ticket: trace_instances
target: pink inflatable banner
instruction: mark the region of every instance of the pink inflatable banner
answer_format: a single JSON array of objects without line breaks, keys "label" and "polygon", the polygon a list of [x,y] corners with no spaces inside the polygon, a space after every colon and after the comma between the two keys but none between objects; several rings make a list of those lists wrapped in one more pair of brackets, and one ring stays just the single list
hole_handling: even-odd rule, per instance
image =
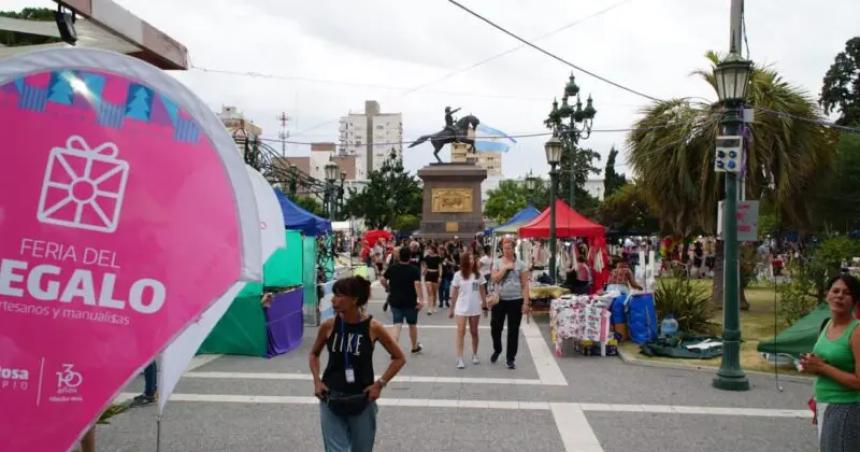
[{"label": "pink inflatable banner", "polygon": [[35,53],[0,61],[0,121],[4,131],[0,162],[0,326],[0,451],[67,451],[105,409],[120,390],[175,337],[236,282],[260,278],[259,226],[250,181],[233,143],[213,114],[183,86],[151,65],[120,55],[99,51],[63,49]]}]

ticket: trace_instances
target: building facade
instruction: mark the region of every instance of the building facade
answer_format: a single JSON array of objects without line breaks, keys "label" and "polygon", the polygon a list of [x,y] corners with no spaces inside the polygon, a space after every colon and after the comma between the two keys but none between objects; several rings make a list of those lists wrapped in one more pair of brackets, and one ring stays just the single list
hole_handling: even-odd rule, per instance
[{"label": "building facade", "polygon": [[394,152],[396,158],[402,158],[402,146],[403,136],[402,113],[382,113],[378,102],[369,99],[365,104],[364,113],[352,113],[340,118],[339,135],[339,142],[336,156],[355,156],[355,180],[367,180],[372,171],[380,169],[384,161]]},{"label": "building facade", "polygon": [[477,165],[486,170],[488,178],[500,178],[502,175],[502,154],[498,152],[492,152],[478,151],[474,154],[459,147],[452,147],[451,152],[451,162],[458,163],[473,162]]},{"label": "building facade", "polygon": [[221,110],[217,115],[220,120],[236,143],[240,153],[244,151],[244,140],[247,139],[252,141],[262,135],[262,128],[253,123],[253,121],[246,119],[244,115],[234,106],[222,106]]}]

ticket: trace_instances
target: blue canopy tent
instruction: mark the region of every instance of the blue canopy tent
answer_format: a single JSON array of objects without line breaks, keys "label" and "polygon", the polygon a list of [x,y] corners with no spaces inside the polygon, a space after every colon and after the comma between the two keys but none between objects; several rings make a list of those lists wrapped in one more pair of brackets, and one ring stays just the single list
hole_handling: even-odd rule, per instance
[{"label": "blue canopy tent", "polygon": [[279,189],[275,189],[275,191],[283,213],[285,228],[289,230],[299,230],[306,236],[316,236],[326,234],[332,232],[331,221],[313,214],[305,210],[293,202]]},{"label": "blue canopy tent", "polygon": [[492,234],[494,229],[500,228],[512,225],[517,223],[521,223],[529,221],[537,217],[541,212],[532,205],[529,204],[519,211],[505,223],[497,226],[494,228],[487,228],[484,233],[487,236]]}]

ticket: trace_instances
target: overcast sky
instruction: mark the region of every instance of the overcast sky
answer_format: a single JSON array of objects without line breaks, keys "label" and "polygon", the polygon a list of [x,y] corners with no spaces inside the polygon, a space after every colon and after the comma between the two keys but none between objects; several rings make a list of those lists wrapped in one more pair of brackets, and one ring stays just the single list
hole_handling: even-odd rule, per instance
[{"label": "overcast sky", "polygon": [[[195,67],[285,76],[281,79],[220,74],[195,69],[173,73],[216,111],[223,105],[234,105],[264,129],[264,135],[276,139],[280,128],[276,117],[284,110],[292,119],[288,127],[295,141],[337,141],[337,118],[350,112],[361,112],[366,98],[379,101],[384,112],[402,112],[406,140],[441,129],[444,106],[462,107],[461,113],[473,113],[485,123],[510,134],[541,133],[553,97],[560,95],[571,69],[527,47],[412,92],[407,91],[521,45],[445,0],[180,0],[114,0],[187,46]],[[715,92],[689,72],[708,66],[703,54],[708,50],[726,51],[728,46],[729,0],[461,0],[463,4],[530,40],[571,24],[576,25],[534,42],[577,65],[657,98],[696,96],[715,99]],[[817,98],[824,74],[847,40],[859,34],[860,3],[856,0],[749,0],[745,8],[751,59],[774,66],[784,78]],[[595,129],[629,128],[648,101],[574,70],[584,95],[593,94],[596,110]],[[504,156],[503,169],[506,177],[520,177],[530,170],[543,174],[547,171],[541,138],[523,139]],[[594,133],[586,144],[605,156],[614,144],[622,150],[621,165],[625,164],[624,133]],[[434,160],[428,144],[404,151],[406,166],[414,170]],[[55,6],[48,0],[3,0],[2,9],[18,9],[25,6]],[[309,146],[288,145],[288,155],[308,155]]]}]

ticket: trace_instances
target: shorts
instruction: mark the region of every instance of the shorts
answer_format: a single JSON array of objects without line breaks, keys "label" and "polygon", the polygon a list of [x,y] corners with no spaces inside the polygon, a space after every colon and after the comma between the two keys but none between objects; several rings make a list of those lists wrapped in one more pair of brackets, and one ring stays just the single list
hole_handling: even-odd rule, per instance
[{"label": "shorts", "polygon": [[390,306],[393,318],[393,325],[402,324],[405,318],[407,324],[412,325],[416,325],[418,317],[418,311],[415,307],[407,308],[401,308]]},{"label": "shorts", "polygon": [[439,279],[439,275],[438,272],[432,272],[428,271],[425,275],[425,282],[432,283],[438,283]]},{"label": "shorts", "polygon": [[381,275],[383,271],[383,266],[385,265],[381,262],[379,262],[375,264],[378,273]]}]

